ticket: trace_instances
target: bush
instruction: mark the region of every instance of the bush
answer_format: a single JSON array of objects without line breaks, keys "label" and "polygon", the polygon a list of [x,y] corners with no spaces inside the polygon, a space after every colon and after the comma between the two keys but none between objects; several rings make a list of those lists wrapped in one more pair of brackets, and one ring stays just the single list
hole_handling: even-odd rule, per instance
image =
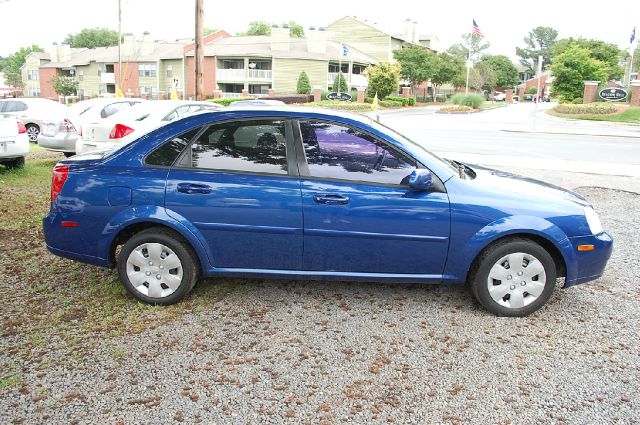
[{"label": "bush", "polygon": [[579,104],[561,104],[555,107],[553,110],[554,111],[561,114],[571,114],[575,115],[582,114],[591,114],[600,115],[618,113],[618,110],[615,105],[607,103],[592,103],[587,105]]},{"label": "bush", "polygon": [[322,90],[321,95],[321,100],[323,101],[328,100],[327,97],[327,96],[329,92],[328,90]]},{"label": "bush", "polygon": [[342,72],[339,72],[335,79],[333,83],[332,88],[334,92],[348,92],[348,87],[347,82]]},{"label": "bush", "polygon": [[238,97],[236,98],[227,98],[211,99],[207,100],[214,103],[220,104],[224,106],[228,106],[233,102],[240,100],[245,100],[254,99],[251,97]]},{"label": "bush", "polygon": [[415,97],[411,97],[409,98],[408,99],[408,106],[415,106],[416,104],[416,99]]},{"label": "bush", "polygon": [[583,98],[576,98],[572,100],[571,103],[575,105],[579,105],[583,104]]},{"label": "bush", "polygon": [[529,90],[528,93],[531,94],[535,95],[537,92],[537,87],[532,86]]},{"label": "bush", "polygon": [[365,73],[369,80],[367,88],[367,95],[372,98],[377,94],[379,99],[382,99],[391,94],[397,92],[400,78],[400,65],[397,63],[391,64],[387,62],[381,62],[376,66],[372,66],[368,67]]},{"label": "bush", "polygon": [[452,103],[459,106],[466,106],[470,107],[474,109],[479,109],[480,105],[484,102],[484,96],[474,93],[466,94],[460,93],[456,93],[452,98]]},{"label": "bush", "polygon": [[311,87],[308,75],[305,71],[302,71],[299,76],[297,83],[297,93],[300,94],[310,94],[311,92]]},{"label": "bush", "polygon": [[448,106],[450,107],[445,107],[438,109],[437,113],[451,113],[470,112],[474,109],[468,106]]},{"label": "bush", "polygon": [[403,105],[401,106],[408,106],[409,102],[408,98],[403,97],[399,96],[387,96],[384,100],[399,102]]},{"label": "bush", "polygon": [[371,104],[372,102],[373,104],[373,99],[374,98],[365,96],[365,103]]},{"label": "bush", "polygon": [[329,108],[337,110],[342,110],[354,112],[365,112],[371,110],[371,105],[365,103],[325,100],[327,101],[316,102],[310,103],[304,106],[322,107]]},{"label": "bush", "polygon": [[383,100],[379,102],[379,105],[383,107],[399,107],[403,106],[403,103],[398,101],[392,100]]},{"label": "bush", "polygon": [[286,104],[291,104],[306,103],[314,101],[313,95],[305,94],[298,94],[294,95],[286,95],[280,96],[264,97],[260,99],[269,100],[278,100],[283,102]]}]

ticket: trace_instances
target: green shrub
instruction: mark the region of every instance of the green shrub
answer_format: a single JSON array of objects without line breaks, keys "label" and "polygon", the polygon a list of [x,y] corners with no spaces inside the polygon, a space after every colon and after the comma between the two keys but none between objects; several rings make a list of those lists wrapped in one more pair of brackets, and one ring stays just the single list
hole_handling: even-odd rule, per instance
[{"label": "green shrub", "polygon": [[297,83],[297,93],[300,94],[310,94],[311,92],[311,87],[308,75],[305,71],[302,71],[299,76]]},{"label": "green shrub", "polygon": [[344,75],[340,71],[334,80],[332,87],[333,92],[348,92],[348,87],[347,82]]},{"label": "green shrub", "polygon": [[329,92],[330,91],[325,90],[322,90],[321,95],[321,100],[324,101],[328,100],[327,97],[327,96]]},{"label": "green shrub", "polygon": [[383,107],[399,107],[403,106],[403,103],[398,101],[392,100],[386,100],[386,99],[379,102],[379,105]]},{"label": "green shrub", "polygon": [[233,102],[240,100],[244,100],[253,99],[252,97],[239,97],[235,98],[225,98],[213,99],[207,100],[214,103],[220,104],[224,106],[228,106]]},{"label": "green shrub", "polygon": [[607,103],[593,103],[585,105],[579,104],[561,104],[556,106],[553,110],[558,113],[563,114],[570,114],[574,115],[583,114],[591,114],[600,115],[617,113],[618,110],[615,105]]},{"label": "green shrub", "polygon": [[399,102],[403,105],[401,106],[408,106],[409,102],[408,98],[407,98],[400,96],[388,96],[383,100]]},{"label": "green shrub", "polygon": [[584,104],[583,103],[583,98],[576,98],[571,101],[571,104],[578,105]]},{"label": "green shrub", "polygon": [[411,97],[409,98],[408,99],[408,106],[415,106],[416,104],[416,99],[415,97]]},{"label": "green shrub", "polygon": [[529,89],[528,93],[530,94],[534,94],[534,96],[537,92],[537,87],[533,86]]},{"label": "green shrub", "polygon": [[473,108],[472,108],[468,106],[448,106],[450,107],[445,107],[438,109],[437,113],[449,113],[468,112],[473,111]]},{"label": "green shrub", "polygon": [[342,110],[354,112],[365,112],[371,110],[371,105],[365,103],[324,100],[326,101],[308,103],[304,106],[321,107],[328,108],[338,110]]},{"label": "green shrub", "polygon": [[371,104],[372,102],[373,104],[373,99],[374,98],[365,96],[365,103]]},{"label": "green shrub", "polygon": [[474,93],[465,94],[461,93],[456,93],[452,98],[452,104],[460,106],[466,106],[470,107],[474,109],[479,109],[480,105],[484,102],[484,98],[481,95]]}]

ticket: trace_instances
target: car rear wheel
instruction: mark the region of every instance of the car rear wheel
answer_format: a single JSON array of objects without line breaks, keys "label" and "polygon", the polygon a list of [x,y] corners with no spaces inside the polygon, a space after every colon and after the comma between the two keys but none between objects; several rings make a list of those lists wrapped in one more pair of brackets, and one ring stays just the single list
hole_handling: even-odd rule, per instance
[{"label": "car rear wheel", "polygon": [[524,239],[513,239],[498,243],[490,247],[484,252],[476,263],[476,269],[472,271],[471,280],[471,288],[478,301],[488,310],[496,315],[520,317],[529,315],[539,309],[549,300],[555,288],[557,274],[553,258],[544,248],[532,241]]},{"label": "car rear wheel", "polygon": [[68,158],[75,155],[77,154],[74,152],[64,152],[64,156]]},{"label": "car rear wheel", "polygon": [[25,164],[25,159],[24,157],[20,157],[5,163],[5,164],[8,169],[23,168]]},{"label": "car rear wheel", "polygon": [[195,255],[187,242],[180,235],[165,229],[151,228],[134,235],[123,246],[118,257],[118,270],[121,281],[125,287],[135,298],[146,303],[168,305],[177,302],[189,293],[195,284],[199,276]]},{"label": "car rear wheel", "polygon": [[40,130],[38,126],[34,124],[28,124],[26,127],[26,131],[28,138],[29,142],[35,143],[38,141],[38,137],[40,132]]}]

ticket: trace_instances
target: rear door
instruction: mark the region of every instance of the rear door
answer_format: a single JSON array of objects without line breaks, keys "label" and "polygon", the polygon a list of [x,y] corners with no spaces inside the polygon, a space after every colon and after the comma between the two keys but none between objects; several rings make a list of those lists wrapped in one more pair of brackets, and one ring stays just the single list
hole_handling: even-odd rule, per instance
[{"label": "rear door", "polygon": [[165,205],[169,214],[178,214],[193,223],[204,236],[211,252],[213,266],[219,269],[280,270],[300,270],[302,259],[302,204],[297,167],[294,156],[290,121],[278,118],[270,119],[261,118],[253,120],[246,119],[213,124],[203,129],[169,173],[166,192]]}]

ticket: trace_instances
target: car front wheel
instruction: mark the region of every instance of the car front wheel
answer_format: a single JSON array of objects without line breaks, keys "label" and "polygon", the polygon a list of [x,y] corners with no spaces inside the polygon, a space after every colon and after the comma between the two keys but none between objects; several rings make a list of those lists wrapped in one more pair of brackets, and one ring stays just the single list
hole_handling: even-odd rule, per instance
[{"label": "car front wheel", "polygon": [[177,302],[189,293],[195,284],[199,276],[195,255],[187,242],[177,234],[171,231],[157,228],[151,228],[134,235],[123,246],[118,257],[118,272],[121,280],[125,287],[135,298],[146,303],[168,305]]},{"label": "car front wheel", "polygon": [[480,257],[476,267],[471,276],[471,288],[478,301],[488,310],[496,315],[520,317],[527,316],[542,307],[549,299],[555,289],[557,274],[553,258],[544,248],[532,241],[524,239],[513,239],[500,242],[488,248]]}]

